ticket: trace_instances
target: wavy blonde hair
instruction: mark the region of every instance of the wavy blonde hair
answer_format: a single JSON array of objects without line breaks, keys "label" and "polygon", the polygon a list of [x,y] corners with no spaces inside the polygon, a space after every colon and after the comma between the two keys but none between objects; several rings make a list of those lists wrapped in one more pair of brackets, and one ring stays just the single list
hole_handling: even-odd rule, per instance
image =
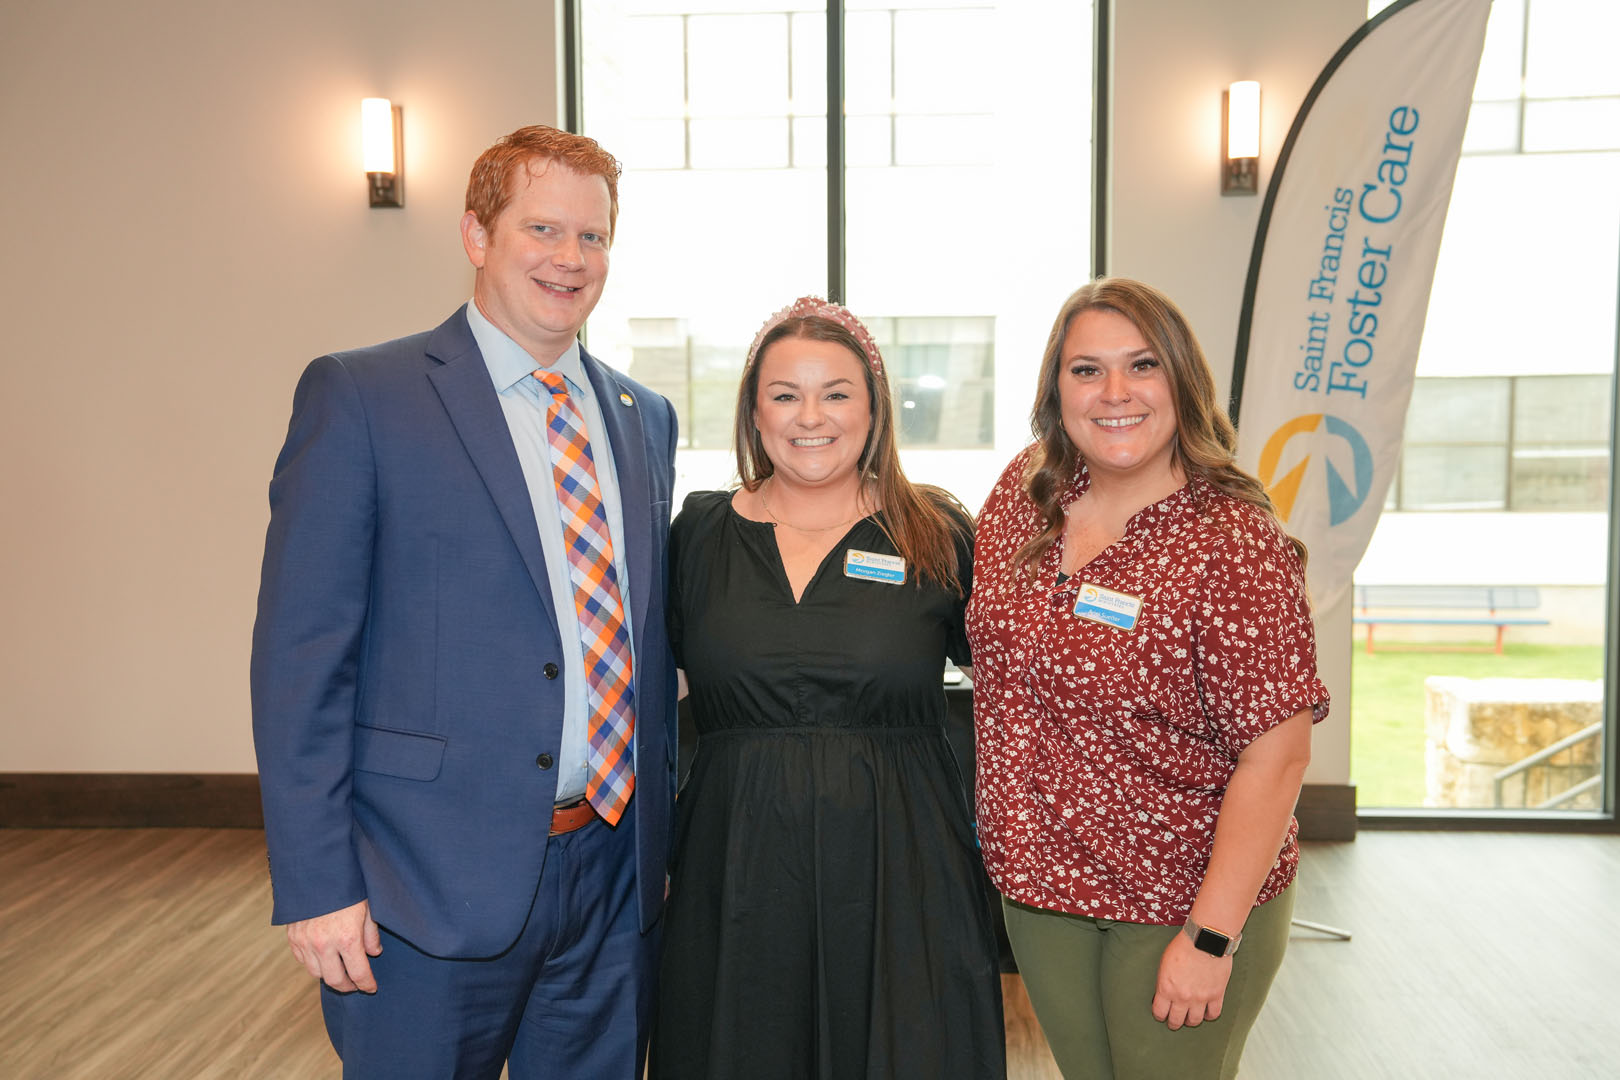
[{"label": "wavy blonde hair", "polygon": [[[1260,508],[1276,519],[1276,510],[1259,480],[1235,466],[1236,432],[1224,408],[1218,402],[1210,366],[1183,313],[1165,294],[1141,281],[1108,276],[1091,281],[1070,295],[1061,307],[1047,340],[1030,423],[1036,442],[1024,479],[1024,487],[1046,522],[1040,532],[1021,547],[1012,560],[1014,568],[1028,572],[1060,536],[1065,526],[1062,500],[1082,459],[1063,426],[1059,383],[1064,361],[1062,350],[1073,320],[1084,311],[1105,310],[1121,315],[1134,325],[1164,369],[1177,424],[1173,444],[1174,459],[1184,477],[1199,477],[1227,495]],[[1289,536],[1303,563],[1306,555],[1304,544]]]}]

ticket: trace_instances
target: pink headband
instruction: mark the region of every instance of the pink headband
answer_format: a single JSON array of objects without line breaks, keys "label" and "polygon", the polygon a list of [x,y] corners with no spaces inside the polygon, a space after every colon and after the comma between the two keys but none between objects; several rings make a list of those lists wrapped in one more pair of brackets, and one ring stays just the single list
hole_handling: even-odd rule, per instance
[{"label": "pink headband", "polygon": [[762,342],[769,332],[790,318],[819,317],[841,326],[852,334],[863,351],[873,373],[880,378],[885,376],[881,354],[871,334],[864,324],[843,306],[815,296],[804,296],[769,317],[756,335],[748,353],[745,369],[755,362]]}]

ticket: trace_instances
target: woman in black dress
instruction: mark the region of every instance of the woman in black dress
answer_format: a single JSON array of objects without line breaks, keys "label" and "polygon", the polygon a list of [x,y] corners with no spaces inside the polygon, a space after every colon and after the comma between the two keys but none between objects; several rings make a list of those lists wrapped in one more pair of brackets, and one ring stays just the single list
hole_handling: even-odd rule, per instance
[{"label": "woman in black dress", "polygon": [[944,734],[943,662],[968,663],[962,616],[971,579],[971,521],[945,492],[909,485],[898,464],[891,398],[878,350],[865,327],[841,306],[806,297],[768,320],[750,352],[739,393],[735,438],[741,488],[690,495],[671,531],[671,639],[687,680],[700,746],[680,799],[651,1072],[660,1080],[889,1077],[996,1078],[1004,1076],[1004,1037],[996,953],[965,789]]}]

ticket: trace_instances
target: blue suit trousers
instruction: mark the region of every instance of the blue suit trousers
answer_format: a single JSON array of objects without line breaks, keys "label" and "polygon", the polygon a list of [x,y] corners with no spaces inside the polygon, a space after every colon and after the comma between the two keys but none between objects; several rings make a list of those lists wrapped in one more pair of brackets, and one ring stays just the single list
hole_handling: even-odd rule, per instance
[{"label": "blue suit trousers", "polygon": [[642,1075],[662,923],[644,933],[639,929],[633,831],[627,820],[617,829],[599,821],[548,841],[546,870],[520,937],[504,954],[484,959],[441,959],[422,952],[384,927],[382,954],[371,961],[379,990],[374,994],[336,992],[322,985],[321,1000],[328,1033],[343,1063],[344,1080],[496,1080],[505,1064],[512,1080],[636,1080]]}]

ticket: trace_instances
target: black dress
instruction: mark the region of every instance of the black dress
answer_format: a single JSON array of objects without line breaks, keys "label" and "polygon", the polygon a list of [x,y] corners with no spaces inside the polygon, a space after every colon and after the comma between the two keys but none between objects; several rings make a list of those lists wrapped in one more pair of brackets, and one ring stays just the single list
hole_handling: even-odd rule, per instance
[{"label": "black dress", "polygon": [[[652,1058],[654,1078],[857,1080],[864,1077],[1003,1078],[1004,1037],[997,956],[965,790],[944,733],[943,660],[967,661],[962,599],[931,583],[894,585],[845,576],[846,551],[895,552],[873,517],[857,522],[824,561],[795,604],[770,525],[744,519],[732,509],[727,491],[691,494],[671,531],[671,637],[688,682],[700,745],[677,804],[677,831]],[[958,546],[965,590],[971,567],[971,526],[962,519]]]}]

